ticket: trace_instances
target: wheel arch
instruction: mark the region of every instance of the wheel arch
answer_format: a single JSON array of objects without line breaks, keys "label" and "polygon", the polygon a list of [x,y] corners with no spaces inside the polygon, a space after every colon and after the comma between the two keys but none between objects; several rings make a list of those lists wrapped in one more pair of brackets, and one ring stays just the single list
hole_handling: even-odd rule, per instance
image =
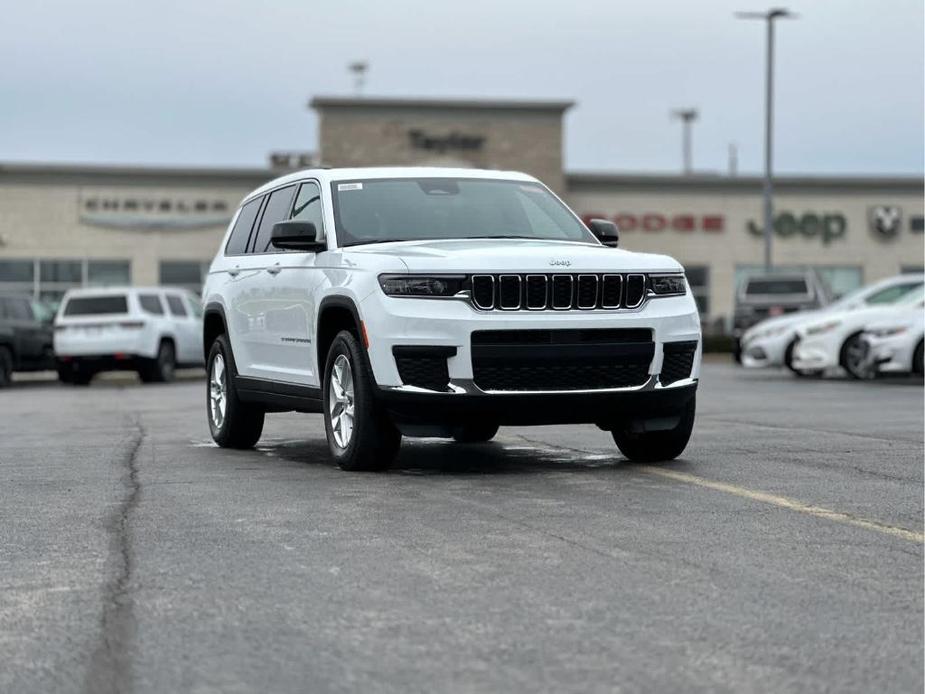
[{"label": "wheel arch", "polygon": [[220,335],[228,333],[224,309],[219,303],[211,303],[204,309],[203,322],[203,358],[207,361],[211,347],[214,342]]},{"label": "wheel arch", "polygon": [[352,299],[342,296],[329,296],[323,299],[319,307],[315,333],[316,353],[318,373],[323,369],[330,347],[338,333],[342,330],[347,330],[353,334],[365,349],[367,345],[362,321],[360,317],[358,308]]}]

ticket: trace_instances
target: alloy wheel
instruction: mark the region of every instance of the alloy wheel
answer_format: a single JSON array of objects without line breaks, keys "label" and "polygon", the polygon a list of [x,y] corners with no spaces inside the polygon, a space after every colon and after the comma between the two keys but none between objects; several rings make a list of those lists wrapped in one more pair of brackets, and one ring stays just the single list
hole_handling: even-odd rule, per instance
[{"label": "alloy wheel", "polygon": [[340,354],[336,358],[332,367],[329,392],[329,413],[331,430],[336,444],[340,449],[346,449],[349,445],[353,434],[355,413],[353,373],[349,360],[345,354]]},{"label": "alloy wheel", "polygon": [[209,389],[210,415],[214,429],[220,429],[224,422],[227,403],[227,374],[224,359],[221,354],[217,354],[213,359],[209,383]]}]

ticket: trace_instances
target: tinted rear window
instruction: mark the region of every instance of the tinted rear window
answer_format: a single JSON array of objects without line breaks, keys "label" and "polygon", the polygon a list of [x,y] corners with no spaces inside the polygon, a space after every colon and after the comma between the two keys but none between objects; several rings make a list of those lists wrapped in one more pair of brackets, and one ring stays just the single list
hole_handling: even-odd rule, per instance
[{"label": "tinted rear window", "polygon": [[183,317],[187,315],[186,310],[180,297],[173,295],[167,295],[167,302],[171,315]]},{"label": "tinted rear window", "polygon": [[753,279],[748,281],[745,294],[750,295],[764,295],[809,294],[810,291],[805,280],[801,279],[779,279],[769,278],[767,279]]},{"label": "tinted rear window", "polygon": [[159,296],[151,294],[143,294],[139,296],[139,302],[143,310],[148,313],[156,315],[164,315],[164,309]]},{"label": "tinted rear window", "polygon": [[64,309],[63,315],[70,316],[99,315],[128,313],[127,297],[123,295],[114,295],[110,296],[84,297],[70,298]]},{"label": "tinted rear window", "polygon": [[242,207],[238,216],[231,234],[225,251],[227,255],[237,255],[245,253],[251,231],[263,198],[258,198],[249,202]]}]

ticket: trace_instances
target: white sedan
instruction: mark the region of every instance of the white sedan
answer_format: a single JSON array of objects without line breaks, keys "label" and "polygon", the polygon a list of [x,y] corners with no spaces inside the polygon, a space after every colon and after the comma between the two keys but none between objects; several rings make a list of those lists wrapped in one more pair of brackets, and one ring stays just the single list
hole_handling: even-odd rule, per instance
[{"label": "white sedan", "polygon": [[801,325],[797,331],[798,341],[793,351],[793,368],[809,373],[819,373],[840,366],[855,378],[870,378],[870,370],[867,341],[863,334],[868,328],[886,323],[904,323],[912,320],[925,309],[925,292],[921,288],[910,293],[891,306],[838,312],[828,312],[808,324]]},{"label": "white sedan", "polygon": [[867,352],[867,367],[866,376],[871,377],[879,373],[897,374],[911,372],[921,376],[925,370],[923,362],[923,347],[925,347],[925,311],[920,307],[902,315],[893,316],[880,323],[870,325],[862,336]]},{"label": "white sedan", "polygon": [[853,291],[823,309],[788,314],[767,319],[757,324],[744,333],[742,339],[742,365],[748,368],[761,368],[786,366],[794,371],[793,354],[799,327],[818,322],[825,316],[836,313],[889,305],[916,289],[923,286],[925,276],[918,274],[906,274],[888,278]]}]

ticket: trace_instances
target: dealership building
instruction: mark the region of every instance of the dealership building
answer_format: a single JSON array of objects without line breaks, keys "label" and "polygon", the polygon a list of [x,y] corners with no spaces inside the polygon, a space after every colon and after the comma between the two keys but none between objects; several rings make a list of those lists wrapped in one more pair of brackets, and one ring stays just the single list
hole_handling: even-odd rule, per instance
[{"label": "dealership building", "polygon": [[[762,179],[749,176],[643,174],[565,171],[563,164],[563,120],[572,102],[348,98],[318,97],[309,104],[318,118],[318,141],[311,153],[274,153],[266,169],[158,168],[0,163],[0,290],[54,300],[70,287],[121,284],[169,284],[197,288],[240,199],[252,189],[289,170],[305,166],[434,165],[520,170],[539,177],[585,218],[600,217],[618,222],[622,248],[670,254],[683,263],[707,325],[724,326],[733,312],[735,289],[742,276],[763,266]],[[915,177],[805,176],[782,176],[775,180],[774,262],[778,268],[815,268],[837,294],[900,272],[923,270],[923,178]]]}]

